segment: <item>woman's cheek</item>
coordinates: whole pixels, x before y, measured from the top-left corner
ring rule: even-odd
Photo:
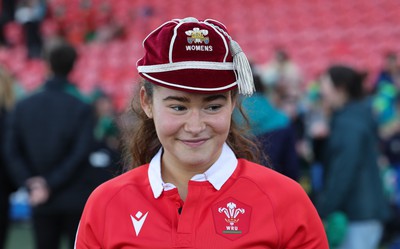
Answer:
[[[156,123],[156,127],[157,131],[158,134],[163,136],[170,135],[177,133],[179,129],[181,126],[180,122],[181,123],[180,119],[175,117],[176,118],[164,117],[159,117],[159,119]]]
[[[226,133],[229,131],[231,120],[231,116],[229,115],[219,115],[221,116],[214,117],[208,121],[209,126],[213,127],[214,130],[219,133]]]

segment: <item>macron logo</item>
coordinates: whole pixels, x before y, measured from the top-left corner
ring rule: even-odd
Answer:
[[[139,211],[138,211],[135,216],[130,215],[135,231],[137,237],[141,229],[148,214],[148,211],[147,213],[143,215],[143,213]]]

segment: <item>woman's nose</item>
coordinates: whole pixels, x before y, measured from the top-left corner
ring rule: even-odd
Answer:
[[[184,128],[186,132],[189,132],[195,134],[202,132],[205,128],[206,126],[200,111],[196,110],[193,110],[188,117],[188,119],[185,124]]]

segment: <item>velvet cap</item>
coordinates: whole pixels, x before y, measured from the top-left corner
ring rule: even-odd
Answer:
[[[239,93],[246,95],[251,95],[254,90],[253,78],[249,64],[246,57],[237,43],[230,37],[225,26],[216,20],[208,19],[200,21],[192,17],[181,19],[174,19],[163,24],[149,34],[143,41],[143,46],[145,50],[145,54],[137,63],[137,68],[140,75],[144,78],[155,84],[165,87],[188,92],[201,93],[211,93],[229,91],[239,86]]]

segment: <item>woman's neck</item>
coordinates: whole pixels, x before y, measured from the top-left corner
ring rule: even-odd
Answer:
[[[163,181],[167,183],[171,183],[175,185],[177,188],[180,196],[183,201],[185,200],[187,195],[188,189],[188,183],[193,176],[193,175],[186,172],[179,171],[172,168],[164,167],[162,165],[162,173],[161,171]]]
[[[190,166],[186,167],[181,165],[181,166],[177,165],[173,163],[166,163],[164,159],[162,159],[161,168],[161,172],[162,178],[164,182],[174,184],[177,188],[181,198],[184,201],[186,198],[188,191],[188,183],[195,175],[200,174],[205,172],[209,168],[201,168],[195,167],[191,168]]]

